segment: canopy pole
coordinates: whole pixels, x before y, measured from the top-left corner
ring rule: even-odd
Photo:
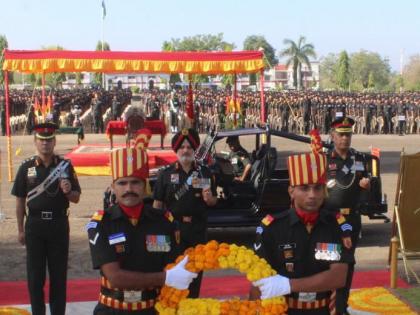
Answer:
[[[4,72],[4,82],[5,92],[6,114],[6,132],[7,140],[8,162],[8,179],[10,183],[12,180],[13,167],[12,164],[12,156],[11,152],[12,152],[11,132],[10,123],[10,109],[9,88],[9,82],[8,77],[9,73],[6,69]]]
[[[45,72],[42,72],[42,109],[46,108],[45,107],[45,103],[46,105],[45,100]]]
[[[234,91],[233,95],[234,113],[234,126],[236,129],[237,125],[237,108],[238,110],[237,103],[237,76],[235,72],[234,74]]]
[[[263,67],[260,71],[260,95],[261,107],[260,111],[261,115],[261,120],[264,125],[266,121],[265,112],[264,93],[264,69]]]

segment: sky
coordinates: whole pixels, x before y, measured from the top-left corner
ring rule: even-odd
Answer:
[[[213,0],[209,1],[191,0],[105,0],[106,15],[103,21],[101,0],[0,0],[0,34],[6,36],[10,49],[39,49],[43,46],[58,45],[70,50],[94,50],[97,42],[102,38],[102,22],[104,39],[114,51],[160,51],[165,40],[201,34],[214,34],[223,33],[225,41],[234,43],[237,50],[241,50],[246,37],[252,35],[262,35],[278,52],[284,48],[283,40],[287,38],[296,41],[302,35],[314,45],[318,58],[345,50],[349,53],[365,50],[378,53],[384,58],[388,59],[393,71],[400,71],[401,55],[405,65],[411,55],[420,54],[420,0],[346,0],[305,0]]]

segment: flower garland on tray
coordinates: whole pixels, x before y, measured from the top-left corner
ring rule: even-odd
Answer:
[[[187,299],[189,290],[179,290],[165,285],[161,290],[156,306],[156,310],[163,315],[186,315],[190,314],[199,315],[204,315],[245,314],[249,315],[256,314],[286,314],[287,306],[284,296],[265,300],[256,300],[254,301],[234,299],[221,301],[214,299]],[[189,258],[185,268],[192,272],[196,272],[219,269],[220,268],[225,269],[229,268],[236,269],[245,274],[248,280],[252,282],[277,274],[265,260],[259,257],[251,250],[243,246],[238,246],[234,244],[219,243],[213,240],[205,244],[200,244],[192,248],[185,250],[184,255],[179,256],[174,264],[169,264],[165,269],[170,269],[187,255]]]

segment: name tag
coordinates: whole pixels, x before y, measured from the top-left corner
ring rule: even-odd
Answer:
[[[336,118],[344,117],[343,116],[343,112],[336,112]]]
[[[233,164],[237,164],[238,163],[238,159],[237,158],[233,158],[231,162]]]
[[[30,167],[32,168],[28,168],[27,173],[27,177],[30,178],[35,178],[37,175],[36,168],[34,167]]]
[[[398,118],[399,121],[405,121],[406,119],[407,118],[403,115],[399,115]]]
[[[112,245],[119,243],[127,241],[124,233],[117,233],[109,236],[109,244]]]

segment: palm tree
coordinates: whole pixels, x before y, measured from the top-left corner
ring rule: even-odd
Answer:
[[[315,53],[313,44],[306,44],[306,38],[301,35],[297,43],[289,39],[285,39],[283,42],[284,44],[289,46],[280,52],[280,57],[289,57],[286,63],[286,66],[289,67],[291,63],[293,66],[293,84],[299,91],[302,85],[301,71],[301,67],[303,63],[307,65],[311,71],[311,67],[309,57],[317,58]]]

